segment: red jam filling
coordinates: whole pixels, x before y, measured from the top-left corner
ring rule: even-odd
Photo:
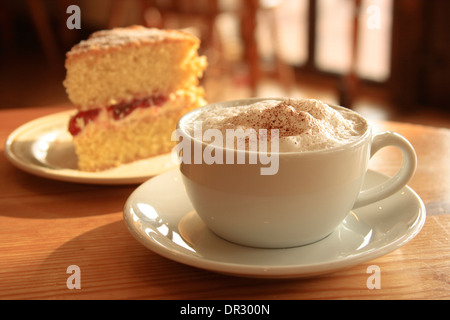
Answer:
[[[108,113],[112,116],[114,120],[118,120],[123,119],[135,110],[135,109],[140,108],[157,107],[162,105],[168,100],[167,96],[160,95],[157,95],[142,99],[135,99],[129,102],[125,102],[112,105],[107,108]],[[101,108],[94,109],[85,111],[81,111],[71,118],[69,122],[69,131],[74,137],[81,132],[84,126],[86,126],[89,122],[93,121],[97,118],[100,113]],[[80,121],[84,124],[80,127]]]
[[[81,119],[85,125],[91,121],[95,120],[98,116],[100,112],[100,109],[92,109],[94,110],[81,111],[71,118],[69,124],[69,132],[74,136],[78,134],[83,130],[79,126],[79,119]]]

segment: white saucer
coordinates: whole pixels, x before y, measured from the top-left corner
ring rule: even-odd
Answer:
[[[129,198],[124,208],[124,220],[133,236],[147,248],[169,259],[192,266],[220,273],[249,277],[272,278],[286,278],[305,277],[332,272],[342,268],[349,267],[384,255],[404,245],[420,232],[426,217],[425,207],[422,201],[412,189],[406,187],[389,198],[351,212],[336,230],[326,238],[316,243],[301,247],[282,249],[261,249],[236,245],[220,238],[208,230],[193,209],[184,189],[179,170],[172,170],[149,180],[136,189]],[[369,170],[366,179],[365,188],[388,178],[378,173]]]
[[[67,129],[69,118],[76,112],[72,110],[54,114],[36,119],[23,125],[10,134],[6,142],[5,151],[8,159],[18,168],[35,175],[52,179],[73,182],[110,185],[143,183],[151,177],[175,168],[178,165],[171,161],[171,155],[167,154],[139,161],[101,172],[84,172],[77,169],[77,158],[71,136]]]

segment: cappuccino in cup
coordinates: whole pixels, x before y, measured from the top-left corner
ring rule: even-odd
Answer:
[[[259,101],[249,105],[238,106],[231,108],[224,108],[219,105],[206,109],[195,116],[191,124],[202,123],[203,135],[207,130],[218,129],[225,138],[228,132],[243,130],[256,131],[258,140],[270,138],[271,132],[278,131],[279,152],[303,152],[321,150],[341,146],[356,140],[367,131],[367,121],[357,114],[347,109],[334,109],[321,101],[312,99],[287,99],[282,101],[270,100]],[[193,134],[193,127],[185,127]],[[237,148],[243,144],[237,143],[233,146]]]
[[[199,148],[192,150],[186,140],[175,149],[180,154],[182,149],[183,157],[182,162],[189,163],[191,158],[191,153],[194,152],[193,162],[197,164],[204,162],[208,164],[235,164],[234,151],[238,150],[251,151],[248,160],[250,164],[265,163],[266,167],[261,168],[261,175],[272,175],[278,173],[278,154],[288,152],[308,152],[339,147],[359,139],[367,130],[367,123],[365,119],[357,114],[347,109],[335,109],[318,100],[310,99],[287,99],[282,101],[276,100],[264,100],[248,105],[236,106],[232,108],[224,108],[219,105],[204,109],[191,118],[189,122],[184,124],[183,128],[195,139],[215,147],[206,147],[203,151]],[[244,154],[240,153],[236,162],[244,165]],[[221,152],[223,147],[226,157]]]
[[[366,119],[352,110],[337,106],[331,106],[317,100],[307,99],[246,99],[212,104],[192,111],[183,116],[178,123],[177,132],[174,136],[179,142],[175,153],[181,162],[180,169],[187,194],[196,212],[210,230],[226,240],[242,245],[267,248],[283,248],[304,245],[323,239],[335,229],[352,209],[372,203],[387,197],[404,187],[413,175],[416,167],[416,154],[408,141],[396,133],[386,132],[374,135]],[[370,159],[381,147],[396,146],[403,152],[403,165],[394,177],[369,190],[361,190]]]

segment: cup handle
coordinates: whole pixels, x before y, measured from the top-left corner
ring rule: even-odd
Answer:
[[[390,131],[377,134],[372,137],[372,143],[370,153],[370,159],[382,148],[388,146],[394,146],[402,150],[403,160],[402,166],[395,176],[392,177],[386,181],[376,186],[366,190],[361,191],[353,207],[355,209],[383,199],[397,192],[407,184],[414,174],[417,166],[417,157],[413,147],[408,140],[407,140],[402,136],[394,132],[388,132]]]

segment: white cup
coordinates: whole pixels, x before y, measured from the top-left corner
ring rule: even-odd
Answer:
[[[185,188],[194,208],[209,229],[222,238],[237,244],[255,247],[270,248],[282,248],[300,246],[319,241],[334,231],[352,209],[367,205],[392,195],[406,185],[415,172],[417,160],[414,149],[406,139],[394,132],[372,133],[371,127],[367,124],[367,129],[358,140],[339,147],[324,150],[305,152],[278,152],[278,173],[271,175],[262,175],[260,169],[268,165],[259,163],[227,164],[187,163],[192,161],[181,161],[180,168]],[[383,183],[368,190],[361,190],[370,159],[377,151],[386,146],[395,146],[403,152],[403,164],[396,175]],[[178,129],[184,142],[188,142],[193,149],[204,150],[208,144],[193,137],[185,128],[199,112],[211,105],[190,112],[183,116],[178,123]],[[225,108],[251,104],[265,99],[247,99],[213,104]],[[248,160],[250,151],[232,149],[226,152],[234,152],[236,157],[243,152]],[[337,109],[343,107],[332,106]],[[367,121],[361,116],[362,121]]]

